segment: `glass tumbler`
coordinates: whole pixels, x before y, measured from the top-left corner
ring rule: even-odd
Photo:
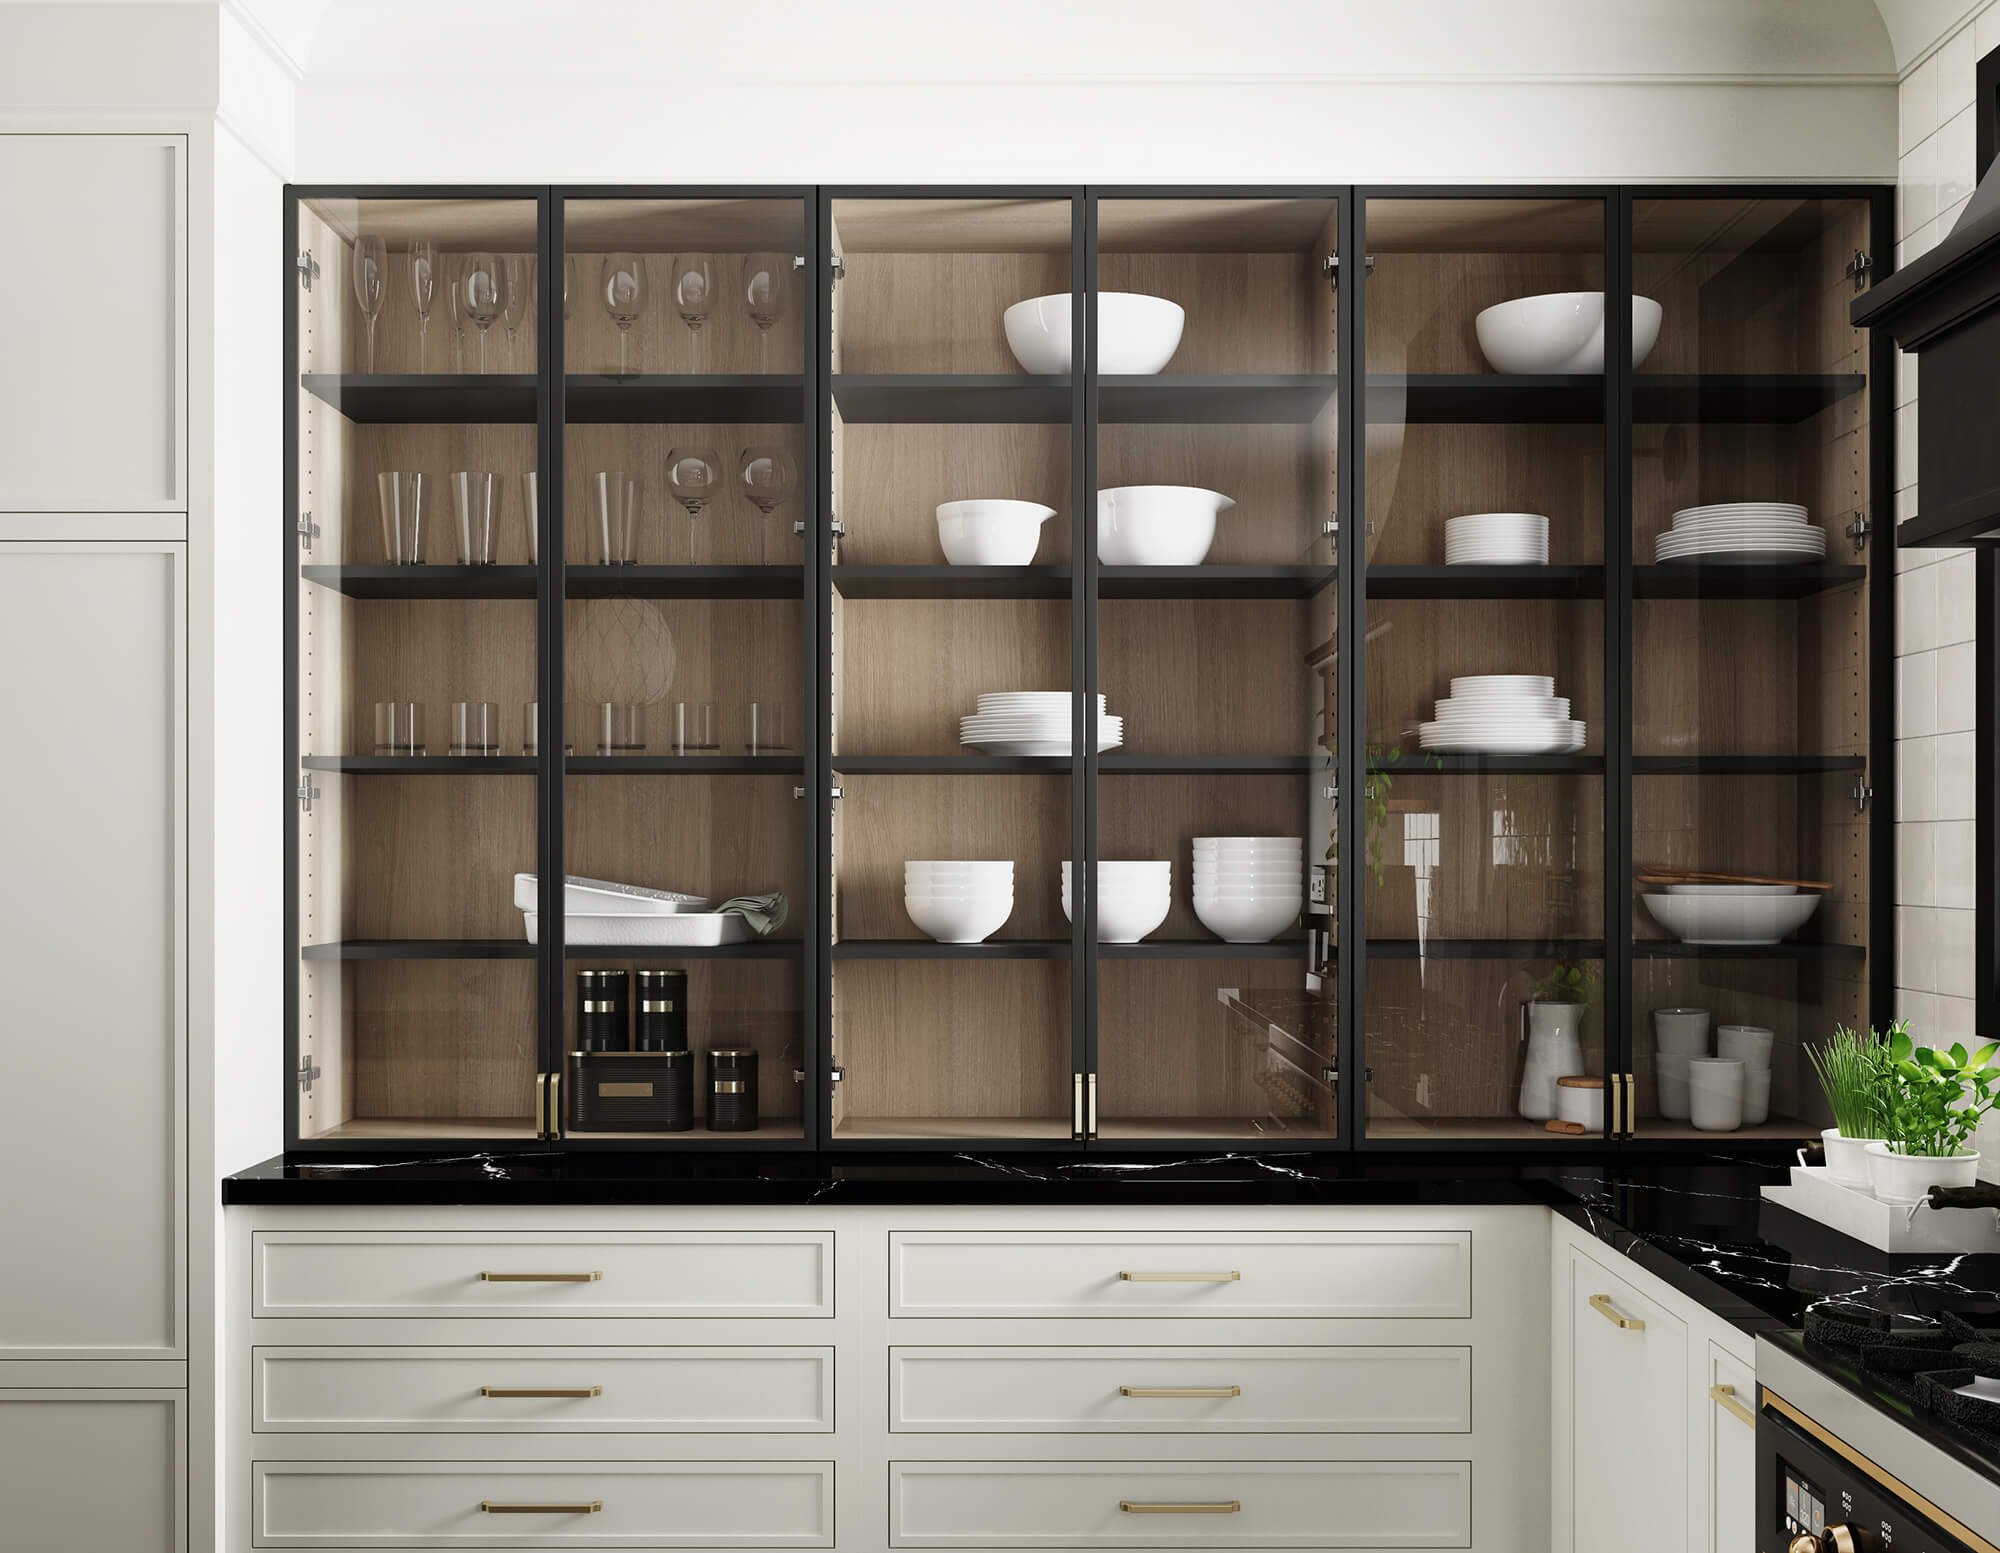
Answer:
[[[452,734],[449,753],[455,756],[497,756],[500,752],[500,710],[497,703],[479,702],[455,702],[452,709]]]
[[[715,702],[683,702],[673,704],[672,749],[675,755],[700,754],[717,750],[719,746],[716,723],[717,709]]]
[[[385,471],[378,474],[378,499],[381,515],[385,557],[390,565],[413,565],[422,563],[426,538],[425,507],[428,495],[425,476],[419,472]]]
[[[595,521],[593,532],[593,565],[628,565],[636,562],[638,503],[637,483],[621,472],[605,471],[592,475]]]
[[[457,560],[460,565],[484,566],[495,563],[497,534],[495,528],[498,476],[494,473],[458,471],[449,476],[457,523]]]
[[[762,700],[749,703],[746,745],[747,752],[753,755],[790,751],[792,747],[788,740],[786,707],[783,701]]]
[[[598,754],[603,755],[630,755],[643,754],[647,747],[644,731],[644,706],[636,704],[607,703],[598,705]]]
[[[524,756],[535,756],[539,754],[539,703],[531,701],[523,704],[523,728],[522,746]]]
[[[427,753],[424,736],[424,703],[400,702],[374,703],[374,754],[381,756],[420,756]]]

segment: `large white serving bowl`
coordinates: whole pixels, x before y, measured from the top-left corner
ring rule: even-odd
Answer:
[[[1670,895],[1738,897],[1743,896],[1788,896],[1798,893],[1797,886],[1784,884],[1729,884],[1702,883],[1698,884],[1674,884],[1666,887]]]
[[[1206,488],[1170,485],[1137,485],[1099,490],[1097,549],[1100,562],[1109,565],[1165,566],[1201,564],[1212,546],[1218,514],[1234,506],[1234,499]]]
[[[1196,916],[1210,932],[1229,943],[1265,943],[1293,923],[1298,916],[1299,903],[1295,898],[1247,902],[1218,899],[1202,900],[1197,898],[1194,904]]]
[[[1172,301],[1136,293],[1101,292],[1098,301],[1098,368],[1101,374],[1150,375],[1162,371],[1177,349],[1185,323],[1185,311]],[[1064,293],[1034,297],[1008,307],[1002,318],[1010,350],[1026,373],[1061,374],[1072,371],[1071,296]]]
[[[1775,944],[1804,924],[1815,913],[1821,898],[1816,892],[1783,896],[1695,896],[1645,893],[1642,898],[1652,916],[1684,942],[1707,944]]]
[[[1008,499],[979,498],[948,502],[937,506],[936,515],[940,544],[950,565],[1032,565],[1039,542],[1042,525],[1056,510],[1037,503]]]
[[[998,897],[985,897],[960,901],[905,896],[906,913],[917,927],[937,941],[948,943],[980,943],[1006,923],[1013,906],[1012,894]]]
[[[1519,298],[1484,309],[1476,316],[1475,327],[1481,350],[1496,372],[1529,374],[1580,374],[1604,371],[1604,293],[1597,291],[1552,293]],[[1659,302],[1638,295],[1632,298],[1633,367],[1643,364],[1657,340],[1662,314]]]
[[[1136,943],[1158,928],[1171,909],[1172,897],[1169,889],[1163,884],[1150,890],[1110,891],[1100,890],[1096,902],[1098,942]],[[1071,890],[1066,882],[1062,891],[1062,904],[1066,919],[1073,920]]]

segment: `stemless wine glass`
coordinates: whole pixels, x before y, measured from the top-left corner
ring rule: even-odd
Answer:
[[[685,253],[677,256],[673,267],[672,286],[676,308],[682,320],[691,331],[694,366],[699,367],[700,333],[712,308],[714,295],[712,267],[707,255]]]
[[[619,330],[619,376],[628,374],[628,332],[642,315],[646,300],[645,269],[642,255],[630,252],[606,253],[602,262],[600,296],[607,313]]]
[[[503,257],[502,267],[505,277],[505,293],[502,304],[501,319],[508,341],[508,371],[519,371],[517,352],[519,327],[528,309],[533,289],[534,259],[526,255],[510,254]]]
[[[436,293],[438,276],[436,245],[429,241],[411,240],[408,251],[410,282],[413,305],[419,321],[418,373],[427,371],[427,331]]]
[[[496,558],[497,535],[495,526],[499,478],[494,472],[454,471],[449,476],[457,523],[457,558],[460,565],[480,566],[493,564]]]
[[[462,275],[462,305],[467,319],[478,328],[480,341],[479,372],[487,372],[486,337],[493,323],[501,317],[508,299],[508,288],[505,268],[496,254],[489,252],[472,252],[464,255]]]
[[[741,271],[742,291],[749,316],[760,332],[760,371],[768,371],[769,332],[783,317],[788,309],[793,281],[795,255],[754,252],[743,259]]]
[[[638,507],[638,483],[620,471],[600,471],[591,476],[596,518],[593,565],[629,565],[635,562]]]
[[[375,347],[376,325],[385,295],[387,272],[386,244],[380,236],[363,236],[356,240],[352,264],[353,287],[357,303],[366,321],[366,354],[363,372],[375,372]]]
[[[698,564],[696,537],[700,514],[717,493],[722,477],[719,455],[712,447],[681,447],[671,449],[667,456],[667,478],[670,491],[689,514],[689,540],[687,550],[687,564]]]
[[[425,507],[429,494],[428,483],[423,472],[383,471],[378,474],[378,502],[382,525],[385,558],[391,566],[422,565],[427,535]]]
[[[782,540],[775,544],[772,514],[791,497],[796,487],[796,469],[790,454],[780,446],[768,445],[752,445],[741,451],[738,467],[738,478],[743,494],[761,513],[760,555],[764,564],[775,564],[779,552],[787,549]]]

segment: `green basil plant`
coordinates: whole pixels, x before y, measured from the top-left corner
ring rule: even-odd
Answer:
[[[1940,1050],[1916,1045],[1903,1027],[1892,1030],[1885,1059],[1880,1068],[1883,1131],[1891,1151],[1902,1155],[1948,1157],[1961,1154],[1983,1117],[2000,1102],[1994,1086],[2000,1082],[2000,1068],[1993,1065],[2000,1041],[1970,1053],[1962,1043]]]

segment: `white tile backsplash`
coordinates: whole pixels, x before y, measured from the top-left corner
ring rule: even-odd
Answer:
[[[1976,65],[1979,55],[1974,27],[1968,24],[1943,44],[1936,54],[1936,119],[1941,126],[1963,110],[1970,109],[1975,101],[1976,87]]]
[[[1895,483],[1898,490],[1914,486],[1918,479],[1917,446],[1916,442],[1919,426],[1919,402],[1913,401],[1896,411]]]
[[[1930,993],[1898,986],[1896,998],[1896,1015],[1909,1021],[1914,1033],[1921,1035],[1930,1031],[1933,1027],[1932,1015],[1934,999]]]
[[[1899,159],[1899,206],[1898,235],[1908,240],[1934,219],[1938,211],[1937,135],[1933,134],[1914,147]]]
[[[1909,73],[1899,86],[1899,153],[1907,153],[1932,134],[1938,125],[1938,67],[1935,53]]]
[[[1935,702],[1934,731],[1941,733],[1958,733],[1974,729],[1976,725],[1977,644],[1969,641],[1941,649],[1935,654],[1934,691]]]
[[[1940,914],[1933,908],[1900,904],[1896,911],[1897,976],[1900,983],[1915,991],[1936,992],[1938,967],[1933,919]]]
[[[1898,349],[1896,353],[1896,384],[1895,403],[1898,407],[1913,402],[1918,395],[1919,357],[1915,352],[1908,352]]]
[[[1941,127],[1935,139],[1936,208],[1942,215],[1969,199],[1976,182],[1975,110],[1969,104]],[[1939,219],[1940,238],[1948,232],[1956,218],[1954,214],[1948,219]]]
[[[1931,1017],[1937,1045],[1948,1045],[1954,1042],[1969,1042],[1977,1037],[1976,1006],[1972,998],[1938,995],[1931,998]]]
[[[1937,223],[1933,219],[1908,235],[1898,246],[1898,268],[1906,268],[1934,247],[1938,238]]]
[[[1977,818],[1975,774],[1976,750],[1976,734],[1972,732],[1943,734],[1935,740],[1934,767],[1934,817],[1941,820],[1968,820]]]
[[[1899,907],[1935,905],[1935,855],[1933,833],[1937,828],[1934,824],[1916,823],[1897,826],[1897,900]]]
[[[1988,4],[1975,21],[1975,62],[1996,48],[2000,48],[2000,3]]]
[[[1938,579],[1944,567],[1933,565],[1902,572],[1896,577],[1897,597],[1895,632],[1895,653],[1900,656],[1932,650],[1938,645],[1939,605]]]
[[[1976,557],[1971,551],[1959,550],[1949,553],[1937,568],[1937,642],[1941,646],[1973,641],[1975,633],[1976,609]]]
[[[1919,510],[1919,485],[1913,484],[1899,488],[1894,497],[1893,522],[1898,526],[1916,516]],[[1896,568],[1899,572],[1940,559],[1940,551],[1898,547],[1896,554]]]
[[[1921,653],[1898,659],[1896,665],[1897,702],[1896,713],[1896,730],[1898,737],[1924,736],[1936,733],[1936,653]]]
[[[1976,824],[1970,821],[1951,821],[1925,827],[1933,831],[1934,865],[1934,903],[1939,906],[1973,910],[1976,906]]]
[[[1954,999],[1970,1000],[1976,996],[1974,944],[1977,915],[1976,911],[1940,909],[1933,913],[1933,954],[1935,973],[1932,990]]]
[[[1897,768],[1896,789],[1897,818],[1899,822],[1931,821],[1938,818],[1936,765],[1938,741],[1934,738],[1910,738],[1896,741]]]

